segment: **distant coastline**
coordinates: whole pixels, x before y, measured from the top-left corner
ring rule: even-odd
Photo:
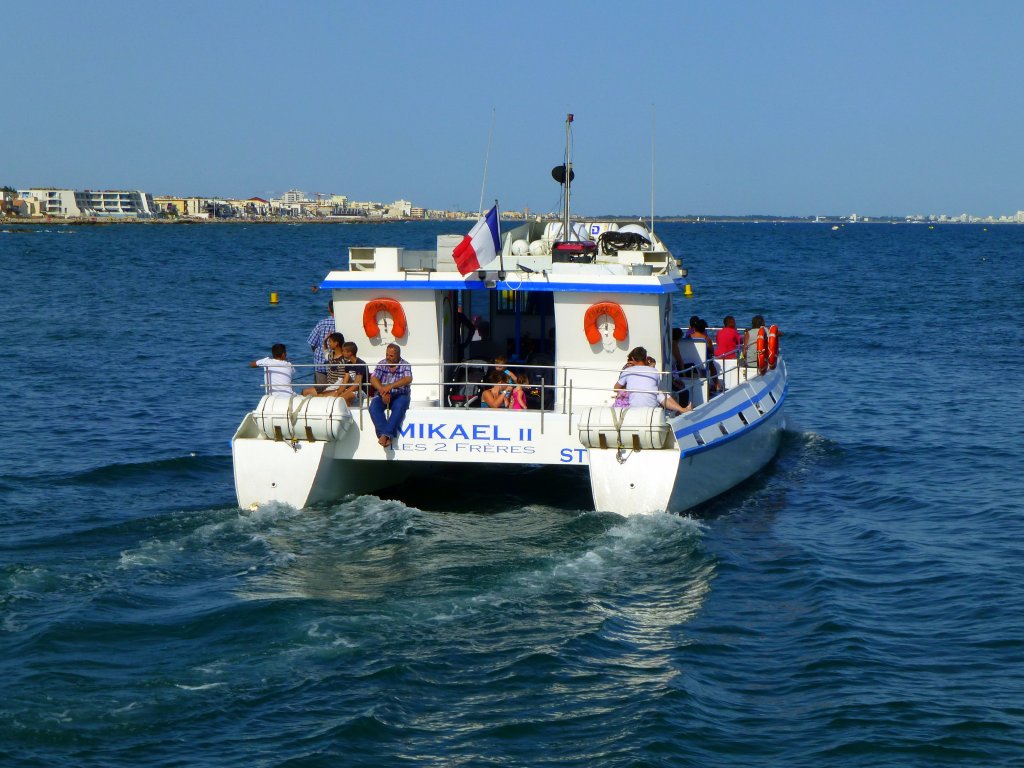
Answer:
[[[158,226],[211,226],[234,225],[295,224],[330,225],[416,223],[430,222],[451,224],[453,228],[474,222],[476,217],[461,219],[431,219],[404,217],[374,218],[336,217],[269,217],[247,218],[161,218],[121,217],[115,218],[61,217],[22,217],[0,216],[0,226],[112,226],[135,225]],[[837,226],[854,226],[878,224],[931,225],[1014,225],[1022,222],[1001,220],[919,219],[908,220],[904,217],[872,217],[868,220],[851,221],[845,217],[737,216],[702,216],[655,216],[654,223],[721,224],[813,224]],[[583,221],[606,221],[620,223],[634,222],[641,218],[648,222],[649,217],[613,215],[586,216],[574,215],[572,219]],[[544,216],[543,220],[558,221],[557,217]],[[515,224],[522,219],[508,219],[506,223]]]

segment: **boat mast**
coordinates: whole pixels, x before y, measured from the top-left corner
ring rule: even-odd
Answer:
[[[574,114],[568,113],[565,123],[566,136],[564,168],[565,166],[565,188],[563,218],[563,242],[569,242],[572,240],[570,227],[569,223],[570,219],[570,194],[572,175],[571,150],[570,144],[571,138],[570,128],[574,118]]]

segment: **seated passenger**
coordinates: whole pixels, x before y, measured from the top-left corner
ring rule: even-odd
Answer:
[[[345,342],[342,334],[338,332],[332,332],[325,339],[326,354],[323,361],[324,369],[326,378],[323,383],[303,389],[301,395],[306,396],[335,396],[341,384],[344,373],[344,366],[342,358],[342,347]]]
[[[742,345],[742,339],[736,328],[734,317],[730,315],[725,317],[723,321],[723,327],[718,333],[716,337],[715,356],[722,359],[737,359],[739,351]]]
[[[630,393],[622,389],[617,388],[614,397],[613,407],[620,408],[629,407],[629,397]],[[626,363],[622,370],[624,372],[633,365],[632,361],[627,357]]]
[[[623,370],[614,386],[616,390],[628,390],[629,402],[630,407],[654,407],[658,405],[682,413],[692,410],[692,406],[682,406],[671,396],[659,391],[661,375],[656,369],[648,364],[649,357],[645,348],[636,346],[628,355],[629,366]]]
[[[413,379],[411,367],[407,361],[401,358],[401,348],[394,342],[387,346],[386,357],[378,363],[370,381],[376,394],[370,404],[369,411],[380,445],[385,448],[389,448],[399,431],[410,404],[411,386]]]
[[[492,370],[487,377],[487,382],[490,386],[483,390],[481,398],[481,403],[480,407],[491,408],[499,408],[508,407],[509,403],[510,391],[512,387],[505,376],[496,370]]]
[[[346,342],[342,347],[342,359],[344,363],[344,377],[336,395],[343,398],[348,405],[358,405],[362,398],[367,393],[368,385],[367,365],[363,360],[357,357],[358,346],[353,342]]]
[[[504,355],[496,355],[494,365],[494,370],[510,384],[514,385],[516,382],[516,376],[507,366],[508,358]]]
[[[763,316],[759,314],[753,316],[750,328],[744,332],[742,341],[743,351],[743,358],[747,368],[758,368],[757,357],[757,342],[759,329],[763,327],[765,322]]]
[[[524,373],[520,373],[516,379],[517,385],[513,388],[509,402],[509,407],[514,410],[524,410],[528,408],[525,387],[529,386],[529,381],[528,376]]]
[[[699,343],[703,341],[706,346],[706,352],[705,356],[706,364],[698,371],[701,377],[707,376],[710,390],[714,392],[718,392],[718,378],[717,380],[718,369],[713,360],[714,352],[714,347],[710,338],[707,334],[707,322],[701,318],[697,318],[690,337]]]

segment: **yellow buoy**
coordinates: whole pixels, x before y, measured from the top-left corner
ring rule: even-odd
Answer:
[[[691,297],[693,296],[693,292],[692,288],[690,284],[686,284],[684,290],[684,296],[687,297]]]
[[[269,300],[271,304],[279,304],[278,292],[271,292]]]

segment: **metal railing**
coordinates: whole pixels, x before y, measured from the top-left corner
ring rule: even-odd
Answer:
[[[535,393],[531,397],[540,407],[527,408],[528,412],[539,412],[541,434],[544,430],[545,414],[554,412],[555,406],[561,404],[560,415],[573,415],[576,395],[586,392],[602,392],[613,398],[620,393],[644,393],[676,397],[698,385],[705,392],[704,403],[727,389],[724,385],[717,393],[710,390],[717,380],[723,380],[730,369],[724,369],[724,363],[733,363],[737,372],[737,385],[759,375],[757,368],[746,366],[744,355],[740,357],[710,358],[702,364],[695,363],[674,371],[660,370],[661,384],[658,390],[613,389],[624,368],[566,365],[535,365],[517,364],[504,369],[534,373],[534,380],[526,384],[515,384]],[[494,363],[481,360],[465,360],[460,362],[419,364],[410,362],[415,377],[411,386],[418,390],[437,388],[436,408],[464,408],[472,397],[465,394],[475,388],[477,398],[491,383],[482,378],[487,372],[496,370]],[[363,393],[349,408],[359,412],[359,427],[363,429],[364,415],[372,398],[372,387],[368,381],[362,383]],[[574,373],[607,374],[611,383],[607,385],[580,385],[573,378]],[[320,389],[335,385],[328,383],[319,384],[301,380],[293,381],[293,387]],[[310,370],[322,368],[324,364],[292,364],[294,369]],[[468,398],[456,405],[452,400],[456,386],[462,388],[461,396]],[[415,372],[435,368],[436,375],[425,380]],[[709,361],[723,367],[715,372],[710,371]],[[368,379],[376,365],[367,363]],[[567,422],[570,435],[573,428],[570,418]],[[494,409],[499,413],[508,409]],[[266,391],[267,383],[260,385]]]

